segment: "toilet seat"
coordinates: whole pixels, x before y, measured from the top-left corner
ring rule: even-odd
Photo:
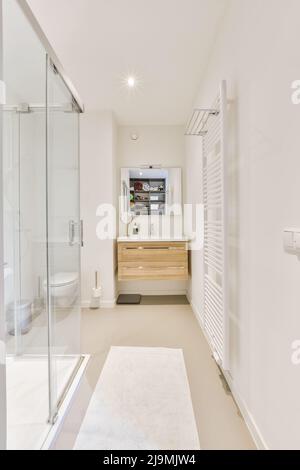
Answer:
[[[78,281],[78,273],[74,272],[60,272],[62,273],[57,273],[50,277],[49,287],[62,287],[70,285]],[[47,281],[45,281],[45,284],[47,284]]]

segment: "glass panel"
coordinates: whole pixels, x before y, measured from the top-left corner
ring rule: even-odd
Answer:
[[[5,284],[4,307],[5,313],[7,364],[7,432],[9,449],[27,449],[40,448],[48,434],[62,398],[80,362],[80,237],[79,202],[79,115],[73,104],[71,96],[60,77],[50,65],[44,48],[15,0],[3,1],[4,79],[7,89],[7,102],[3,110],[3,193]]]
[[[48,332],[47,315],[44,291],[44,282],[47,276],[46,241],[46,111],[46,54],[37,37],[15,1],[3,1],[4,77],[7,88],[7,103],[3,111],[3,152],[4,218],[5,302],[7,359],[8,449],[31,449],[39,447],[49,429],[48,356]]]
[[[79,115],[73,105],[72,97],[58,73],[49,61],[48,68],[48,116],[47,121],[48,159],[48,188],[47,193],[48,205],[48,278],[50,315],[51,319],[50,328],[50,342],[51,358],[50,362],[51,386],[51,417],[54,421],[59,404],[79,362],[80,354],[80,247],[81,243],[80,228],[79,189]]]

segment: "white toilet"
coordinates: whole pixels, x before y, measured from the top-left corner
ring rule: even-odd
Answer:
[[[50,286],[51,296],[54,302],[55,306],[63,308],[67,308],[72,306],[78,296],[78,273],[68,272],[61,272],[53,275],[50,279],[49,288]],[[47,290],[47,282],[45,279],[44,284],[44,292],[46,296]]]

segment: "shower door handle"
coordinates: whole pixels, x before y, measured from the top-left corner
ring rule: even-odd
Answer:
[[[75,229],[76,223],[72,220],[70,220],[69,223],[69,244],[70,246],[74,246],[75,244]]]

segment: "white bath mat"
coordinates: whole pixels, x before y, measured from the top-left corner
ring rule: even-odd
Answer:
[[[182,350],[157,348],[137,348],[113,347],[110,351],[89,406],[74,447],[77,450],[194,450],[200,449],[198,436]]]

